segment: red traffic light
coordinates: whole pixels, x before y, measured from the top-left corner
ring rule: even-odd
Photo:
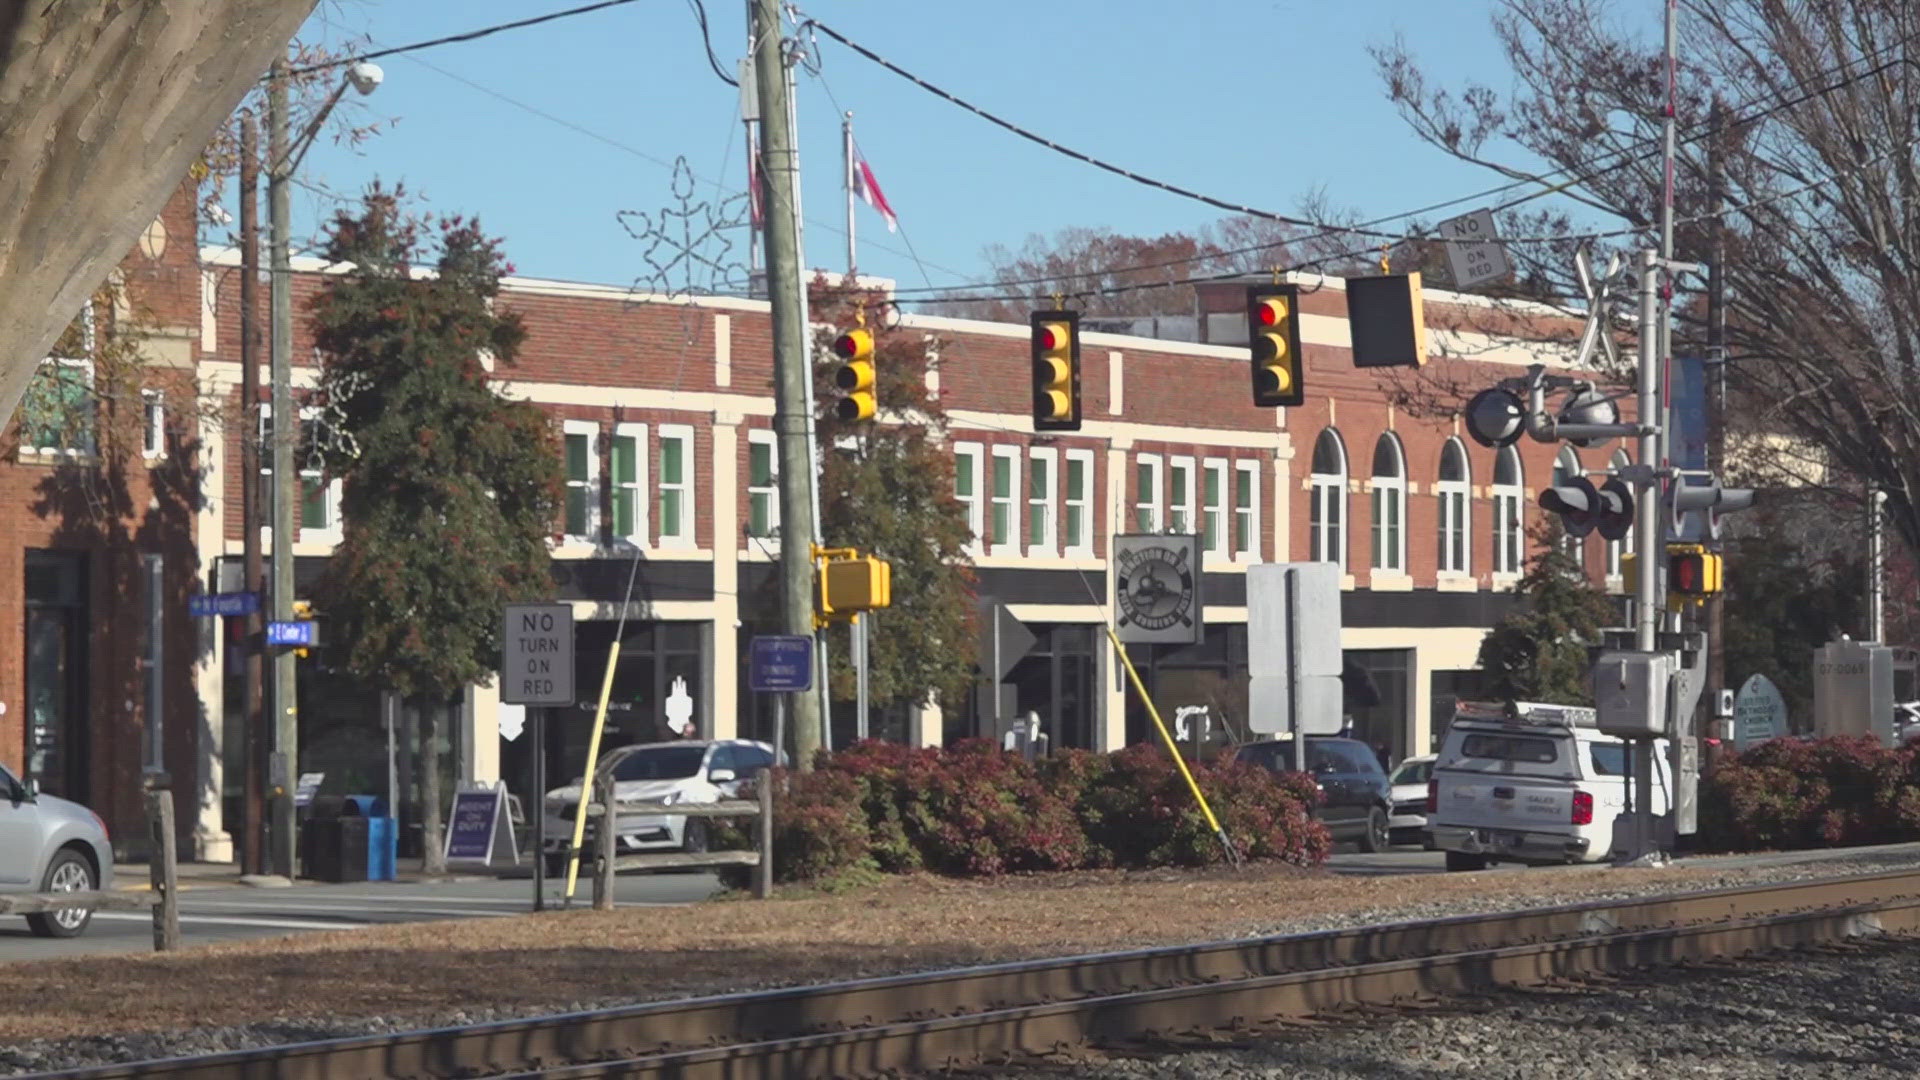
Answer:
[[[844,360],[857,359],[872,352],[873,346],[872,333],[864,329],[853,329],[842,334],[833,341],[832,349],[835,355]]]
[[[1286,318],[1288,311],[1286,299],[1279,297],[1271,297],[1263,300],[1256,305],[1255,312],[1257,320],[1262,326],[1277,326]]]
[[[1042,351],[1051,351],[1063,348],[1069,343],[1068,331],[1064,324],[1045,324],[1035,329],[1036,343]]]

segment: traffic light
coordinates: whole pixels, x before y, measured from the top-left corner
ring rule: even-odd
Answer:
[[[1294,407],[1304,404],[1304,365],[1300,347],[1298,292],[1297,287],[1286,285],[1249,287],[1247,304],[1248,334],[1251,351],[1253,401],[1257,407]]]
[[[1081,396],[1079,314],[1072,311],[1057,310],[1031,313],[1032,407],[1034,431],[1076,431],[1081,429]]]
[[[1422,367],[1426,361],[1426,342],[1421,275],[1416,273],[1349,278],[1346,283],[1352,361],[1356,368],[1399,366]]]
[[[1703,545],[1675,544],[1667,546],[1668,568],[1668,592],[1670,596],[1687,598],[1706,597],[1721,593],[1723,586],[1723,561],[1720,555],[1707,551]]]
[[[877,405],[874,389],[875,373],[873,358],[874,342],[872,333],[863,326],[844,331],[834,342],[832,348],[841,363],[834,373],[834,385],[842,395],[835,405],[835,415],[842,422],[870,420],[874,417]]]
[[[1563,528],[1568,536],[1579,538],[1597,530],[1606,540],[1620,540],[1630,532],[1633,524],[1635,504],[1630,485],[1615,476],[1597,488],[1584,476],[1575,476],[1543,491],[1538,504],[1544,509],[1561,515]]]
[[[1716,479],[1702,483],[1688,483],[1684,477],[1671,484],[1668,495],[1668,531],[1671,536],[1685,537],[1688,516],[1696,513],[1702,515],[1704,538],[1718,540],[1721,530],[1721,518],[1726,513],[1747,509],[1753,505],[1754,493],[1751,489],[1723,488]]]
[[[292,605],[293,621],[310,623],[314,621],[314,612],[312,602],[303,600],[295,600]],[[310,655],[310,647],[301,646],[295,648],[291,651],[298,657],[305,658]],[[313,636],[314,644],[318,643],[317,629]]]

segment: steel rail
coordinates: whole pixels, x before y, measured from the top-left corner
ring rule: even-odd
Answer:
[[[1900,908],[1906,902],[1920,904],[1920,871],[1896,871],[1636,898],[1610,899],[1412,922],[1006,963],[799,987],[647,1003],[471,1026],[326,1040],[218,1054],[36,1074],[16,1080],[318,1080],[340,1076],[449,1077],[508,1074],[557,1065],[823,1037],[856,1025],[871,1029],[1126,995],[1274,977],[1350,972],[1369,965],[1436,962],[1441,958],[1544,945],[1808,914]]]

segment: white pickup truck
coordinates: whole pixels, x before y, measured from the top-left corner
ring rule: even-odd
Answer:
[[[1429,780],[1427,827],[1434,845],[1445,852],[1447,870],[1476,870],[1494,862],[1553,864],[1603,861],[1628,843],[1631,818],[1627,813],[1628,744],[1599,732],[1594,709],[1520,702],[1510,706],[1462,702],[1457,708]],[[1657,742],[1652,810],[1656,816],[1668,813],[1670,785],[1665,739]]]

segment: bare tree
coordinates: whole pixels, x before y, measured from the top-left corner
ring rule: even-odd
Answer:
[[[1920,322],[1920,175],[1914,152],[1920,133],[1920,59],[1911,54],[1920,13],[1908,0],[1683,0],[1675,102],[1680,137],[1674,183],[1677,256],[1704,261],[1711,236],[1709,158],[1718,158],[1728,212],[1722,215],[1729,389],[1736,406],[1729,421],[1750,435],[1781,434],[1812,450],[1841,491],[1884,488],[1892,529],[1910,550],[1920,548],[1920,418],[1915,402]],[[1614,0],[1506,0],[1492,20],[1515,76],[1511,93],[1475,84],[1457,92],[1430,85],[1403,44],[1375,51],[1387,89],[1416,133],[1440,149],[1518,180],[1535,173],[1502,162],[1503,143],[1545,159],[1565,197],[1603,216],[1603,231],[1628,226],[1628,235],[1591,241],[1599,252],[1652,244],[1665,183],[1658,141],[1669,79],[1660,41],[1628,29]],[[1512,245],[1522,264],[1555,294],[1576,297],[1571,278],[1572,223],[1561,213],[1510,214],[1502,231],[1559,238]],[[1705,310],[1696,279],[1681,282],[1679,343],[1698,349]],[[1752,462],[1786,480],[1792,443],[1748,441],[1785,450]]]
[[[0,339],[12,344],[0,361],[0,416],[10,416],[48,349],[163,205],[220,124],[312,9],[315,0],[146,0],[133,4],[15,2],[0,12],[0,135],[0,263]]]

